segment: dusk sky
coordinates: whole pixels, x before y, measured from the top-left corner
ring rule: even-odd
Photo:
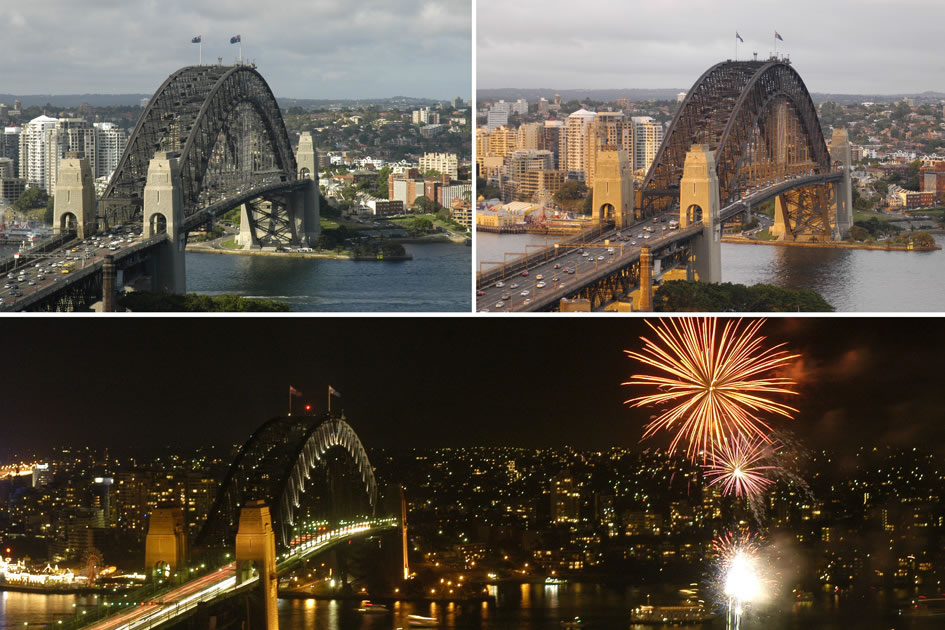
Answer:
[[[477,88],[619,89],[624,88],[676,88],[687,90],[708,67],[734,56],[736,30],[745,41],[739,44],[739,59],[747,59],[756,51],[762,59],[774,50],[774,31],[781,33],[777,51],[788,54],[811,92],[872,94],[911,93],[945,89],[945,59],[940,53],[941,26],[945,18],[945,5],[939,0],[835,0],[826,4],[820,0],[669,0],[653,1],[593,0],[577,3],[567,0],[510,3],[497,0],[477,1]]]
[[[193,36],[203,35],[203,63],[215,63],[219,55],[227,64],[235,62],[239,47],[228,42],[236,33],[241,35],[244,60],[254,61],[277,97],[328,99],[378,98],[400,96],[446,99],[471,95],[471,0],[358,0],[288,0],[267,3],[254,0],[178,0],[129,2],[125,0],[42,1],[5,5],[0,26],[0,40],[4,45],[3,93],[19,94],[122,93],[152,93],[175,69],[198,62],[198,45],[190,43]]]
[[[0,370],[3,395],[1,450],[48,447],[57,444],[125,446],[220,444],[242,443],[263,421],[286,412],[288,387],[293,384],[318,409],[324,410],[328,384],[339,390],[347,416],[368,448],[399,446],[517,445],[534,447],[572,445],[580,448],[637,447],[650,412],[627,408],[622,402],[638,393],[620,384],[641,368],[622,351],[640,348],[640,334],[651,334],[641,318],[594,317],[468,320],[460,318],[126,318],[54,320],[42,318],[10,320],[5,341],[8,359]],[[791,369],[801,395],[789,401],[801,410],[794,421],[775,422],[776,427],[792,429],[808,446],[838,448],[861,444],[939,448],[945,441],[945,396],[941,385],[945,367],[945,333],[938,319],[864,318],[770,318],[761,330],[772,343],[786,341],[789,349],[804,355]]]

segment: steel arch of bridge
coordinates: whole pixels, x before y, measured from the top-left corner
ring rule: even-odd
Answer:
[[[228,472],[197,541],[198,546],[232,545],[235,540],[241,506],[252,500],[263,500],[270,508],[278,544],[283,548],[289,547],[296,512],[312,469],[325,459],[326,453],[334,448],[342,448],[356,467],[372,512],[377,508],[377,487],[373,471],[365,450],[354,430],[344,419],[326,416],[277,417],[263,424],[240,449]]]
[[[107,224],[119,223],[138,218],[143,202],[143,193],[150,161],[158,151],[179,153],[185,218],[195,215],[202,205],[214,203],[206,183],[208,175],[227,176],[233,181],[256,185],[265,180],[292,182],[297,178],[296,162],[276,99],[263,77],[252,66],[187,66],[169,76],[150,99],[127,144],[118,166],[103,195],[101,204]],[[212,163],[226,165],[233,172],[208,172]],[[258,142],[246,147],[246,128],[250,128]],[[225,196],[225,190],[218,190],[218,196]]]
[[[674,117],[644,181],[640,206],[644,216],[667,207],[678,197],[686,154],[694,143],[706,145],[715,153],[722,206],[737,200],[753,173],[765,170],[771,178],[802,174],[820,174],[830,171],[831,162],[814,104],[802,79],[789,63],[776,60],[763,61],[723,62],[708,69],[693,85]],[[789,127],[788,147],[778,147],[778,125]],[[786,162],[779,165],[761,164],[779,150]],[[780,121],[773,120],[779,108],[783,113]]]

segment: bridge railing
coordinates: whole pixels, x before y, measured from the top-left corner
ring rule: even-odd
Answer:
[[[76,233],[72,231],[63,233],[57,234],[35,242],[32,246],[19,252],[19,260],[12,255],[4,257],[0,260],[0,273],[4,273],[13,268],[24,265],[23,259],[27,259],[36,257],[50,251],[56,250],[64,244],[73,240],[76,238]]]

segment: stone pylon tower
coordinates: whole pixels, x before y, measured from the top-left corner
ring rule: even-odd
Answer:
[[[270,510],[263,501],[249,501],[241,510],[236,538],[236,557],[238,582],[252,566],[259,575],[259,594],[262,599],[261,606],[251,612],[253,619],[249,627],[258,629],[264,627],[268,630],[278,630],[277,596],[278,578],[276,571],[275,537]]]
[[[592,200],[592,217],[593,221],[613,220],[617,229],[625,227],[632,220],[634,199],[633,194],[633,179],[629,157],[626,151],[609,147],[600,150],[597,154]]]
[[[701,221],[703,225],[702,235],[692,240],[693,269],[701,282],[717,283],[721,281],[721,244],[720,203],[719,185],[714,154],[706,145],[693,145],[686,156],[683,175],[680,184],[680,229],[684,228],[693,223]]]
[[[89,159],[78,152],[67,152],[59,164],[59,173],[57,177],[54,204],[54,230],[63,231],[71,219],[75,224],[78,238],[83,239],[95,233],[97,227],[96,204],[93,178]]]
[[[311,180],[312,184],[295,193],[290,201],[296,221],[296,229],[301,241],[307,246],[313,246],[320,233],[320,220],[318,172],[317,154],[311,132],[303,132],[300,137],[296,159],[299,171],[298,178]]]
[[[183,514],[180,507],[172,508],[156,508],[150,513],[147,537],[146,535],[145,565],[148,572],[152,571],[161,563],[165,564],[172,571],[184,566],[186,562],[186,537]]]
[[[149,165],[144,193],[143,238],[149,238],[165,230],[168,236],[168,241],[157,256],[152,270],[153,288],[157,291],[177,293],[184,293],[186,289],[185,262],[186,233],[181,230],[183,219],[183,202],[178,157],[176,153],[156,152]]]
[[[843,178],[834,196],[836,205],[836,224],[834,238],[847,238],[853,224],[852,211],[853,213],[851,172],[852,164],[852,153],[846,129],[842,128],[835,128],[832,135],[830,151],[832,162],[840,162],[843,168]]]

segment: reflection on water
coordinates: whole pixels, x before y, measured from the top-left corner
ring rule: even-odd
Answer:
[[[630,625],[630,609],[647,602],[647,594],[652,595],[652,604],[671,604],[678,599],[678,589],[671,586],[634,587],[569,583],[558,585],[535,584],[531,585],[503,584],[491,588],[489,602],[439,603],[394,602],[391,614],[369,615],[357,613],[357,601],[279,599],[279,627],[283,630],[390,630],[409,627],[407,616],[412,614],[439,618],[441,628],[481,628],[485,630],[562,630],[561,622],[581,617],[583,627],[605,630],[642,630],[662,627]],[[742,620],[742,629],[796,630],[856,628],[866,630],[885,630],[889,628],[924,630],[944,627],[940,618],[912,619],[900,616],[896,604],[903,596],[871,591],[858,595],[818,595],[814,602],[797,603],[788,601],[763,609],[749,611]],[[21,630],[24,625],[55,625],[58,620],[68,620],[96,601],[94,597],[6,592],[0,592],[0,629]],[[702,628],[724,628],[724,619],[720,618]]]

